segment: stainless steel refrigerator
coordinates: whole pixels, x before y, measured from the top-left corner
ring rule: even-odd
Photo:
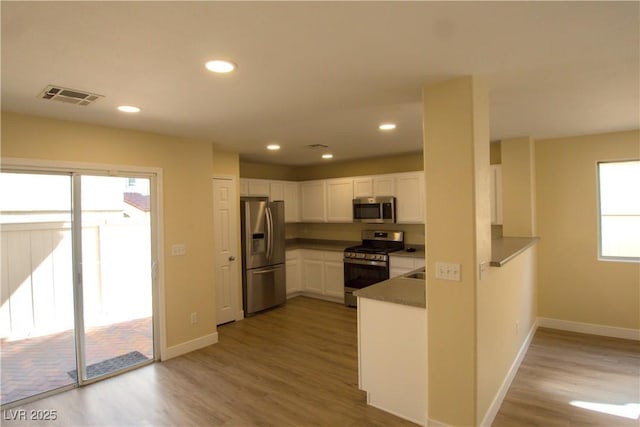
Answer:
[[[243,305],[245,315],[250,315],[263,310],[286,303],[285,245],[284,206],[284,202],[280,201],[269,202],[266,198],[243,198],[241,200],[242,265],[243,269]]]

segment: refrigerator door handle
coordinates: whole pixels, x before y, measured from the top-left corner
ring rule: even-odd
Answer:
[[[265,274],[273,272],[278,271],[278,268],[273,268],[269,269],[256,271],[253,271],[252,274],[256,275],[261,274]]]
[[[267,260],[271,260],[273,252],[273,223],[271,211],[268,206],[265,211],[266,217],[267,233],[266,250],[266,254]]]

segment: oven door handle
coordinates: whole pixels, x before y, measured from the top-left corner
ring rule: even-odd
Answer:
[[[349,264],[366,265],[370,266],[387,267],[387,262],[382,261],[362,260],[357,259],[345,258],[344,260],[343,258],[344,264]]]

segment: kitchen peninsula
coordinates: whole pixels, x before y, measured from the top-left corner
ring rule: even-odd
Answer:
[[[367,403],[381,409],[422,425],[426,425],[427,416],[426,411],[427,378],[426,365],[426,288],[423,268],[414,271],[362,289],[354,293],[358,300],[358,340],[359,388],[367,393]]]

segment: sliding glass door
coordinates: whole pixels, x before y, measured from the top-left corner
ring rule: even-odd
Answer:
[[[1,172],[0,177],[0,201],[2,236],[2,302],[0,317],[2,346],[1,361],[1,404],[5,404],[60,388],[77,386],[154,360],[153,282],[152,267],[153,254],[151,177],[102,176],[83,174],[50,174],[18,172]]]
[[[74,308],[72,262],[72,204],[70,175],[8,173],[0,173],[1,291],[0,321],[1,367],[0,377],[1,403],[4,404],[63,387],[73,385],[76,381],[67,374],[76,368],[76,332],[74,326]]]
[[[84,364],[86,369],[84,380],[90,380],[153,359],[152,276],[150,198],[149,178],[134,178],[103,176],[81,176],[82,271]]]

